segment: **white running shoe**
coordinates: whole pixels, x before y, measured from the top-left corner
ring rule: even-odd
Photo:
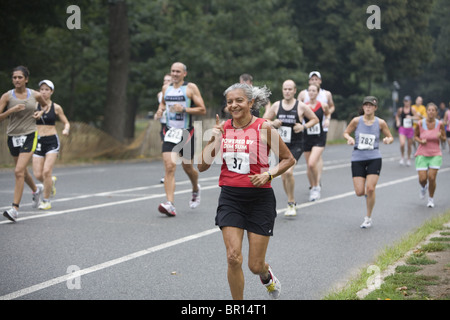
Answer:
[[[273,299],[278,299],[280,295],[281,291],[281,284],[279,280],[275,277],[272,270],[270,266],[269,267],[269,273],[271,278],[268,283],[264,283],[262,279],[260,277],[261,281],[266,288],[270,297]]]
[[[406,164],[406,166],[409,166],[407,167],[411,166],[411,162],[410,159],[407,159]]]
[[[284,215],[287,216],[295,216],[297,215],[296,208],[296,203],[292,202],[293,203],[288,203],[288,206],[286,210]]]
[[[321,196],[320,192],[321,192],[321,186],[311,187],[309,201],[314,201],[319,200]]]
[[[32,206],[33,208],[37,208],[40,202],[40,197],[41,197],[43,193],[44,187],[42,184],[38,184],[36,185],[37,189],[36,192],[33,193],[32,198],[33,203]]]
[[[198,191],[196,192],[192,192],[192,197],[189,203],[191,209],[194,209],[198,207],[200,203],[200,195],[201,191],[200,189],[200,185],[198,185]]]
[[[399,162],[399,164],[403,166],[404,164],[405,166],[405,162],[403,158],[401,158]]]
[[[421,186],[420,193],[420,199],[424,199],[426,195],[428,188],[428,183],[426,186],[422,187]]]
[[[432,208],[434,208],[434,199],[432,198],[428,198],[428,200],[427,207]]]
[[[176,211],[174,205],[169,201],[160,204],[158,208],[159,212],[163,214],[165,214],[170,217],[175,217],[176,215]]]
[[[372,225],[372,219],[366,216],[363,223],[361,224],[360,228],[370,228]]]
[[[18,211],[13,207],[3,212],[3,216],[12,221],[15,222],[18,217]]]

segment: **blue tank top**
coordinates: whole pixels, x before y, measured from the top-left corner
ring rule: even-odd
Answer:
[[[190,115],[184,112],[180,113],[172,112],[171,107],[176,104],[179,104],[187,108],[191,108],[191,99],[188,98],[186,92],[188,82],[184,82],[182,86],[178,88],[174,88],[172,84],[166,89],[165,93],[164,98],[166,105],[166,123],[169,128],[184,129],[188,129],[192,127],[191,119]]]
[[[375,120],[373,124],[369,126],[364,123],[363,116],[360,116],[359,121],[357,127],[355,131],[355,144],[354,149],[352,153],[351,161],[360,161],[376,159],[381,158],[381,154],[379,148],[379,141],[380,133],[379,118],[375,116]]]

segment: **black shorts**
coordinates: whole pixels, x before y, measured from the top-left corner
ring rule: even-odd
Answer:
[[[277,217],[276,206],[276,199],[272,188],[254,188],[236,187],[222,186],[218,204],[217,212],[215,220],[215,224],[221,228],[226,227],[235,227],[243,229],[253,233],[265,236],[272,236],[276,215]]]
[[[10,152],[10,154],[14,157],[18,157],[20,153],[25,153],[34,152],[36,148],[37,142],[37,131],[27,135],[19,136],[8,136],[7,142]]]
[[[189,130],[187,129],[183,129],[183,137],[181,141],[177,144],[170,142],[163,141],[162,148],[162,152],[175,152],[179,154],[183,158],[192,160],[194,157],[194,129]]]
[[[374,159],[361,161],[352,161],[351,165],[352,171],[352,177],[365,177],[370,174],[379,175],[382,167],[382,160],[383,159],[379,158],[378,159]]]
[[[40,157],[44,157],[48,153],[59,153],[60,146],[59,137],[56,135],[52,135],[50,136],[39,136],[38,139],[37,146],[35,152],[33,156]]]
[[[299,160],[303,152],[303,142],[299,142],[301,143],[289,144],[287,144],[288,147],[292,154],[296,160],[297,161]]]
[[[310,152],[312,149],[312,147],[325,147],[326,143],[327,137],[326,133],[323,132],[322,134],[318,135],[305,135],[304,142],[304,152]]]

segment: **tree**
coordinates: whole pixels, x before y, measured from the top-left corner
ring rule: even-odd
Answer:
[[[125,0],[110,0],[109,3],[109,65],[107,91],[106,103],[104,115],[103,130],[120,141],[124,141],[127,123],[127,87],[129,72],[130,48],[130,44],[128,26],[127,5]]]

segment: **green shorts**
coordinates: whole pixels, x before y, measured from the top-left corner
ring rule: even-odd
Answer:
[[[434,169],[440,169],[440,168],[442,164],[442,156],[427,156],[418,155],[415,159],[415,166],[417,171],[419,171],[428,170],[429,168]]]

